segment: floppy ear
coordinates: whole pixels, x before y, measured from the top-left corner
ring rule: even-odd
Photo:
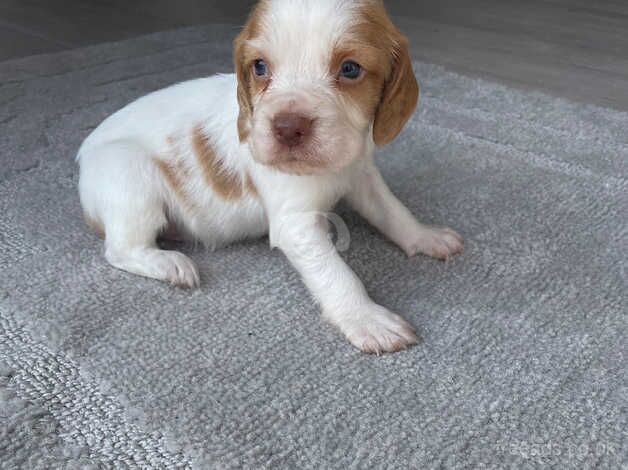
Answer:
[[[237,98],[239,109],[238,122],[237,120],[239,138],[241,142],[245,141],[250,131],[250,121],[253,111],[250,86],[251,74],[245,59],[244,48],[246,41],[249,37],[249,30],[248,26],[235,38],[233,45],[233,59],[237,80]]]
[[[395,44],[392,51],[392,70],[384,85],[382,96],[375,115],[373,130],[373,138],[376,145],[383,145],[393,140],[399,133],[412,114],[418,101],[419,87],[413,71],[408,51],[408,40],[398,30],[395,35]]]
[[[239,107],[238,126],[238,134],[241,142],[246,140],[250,132],[251,118],[253,114],[252,83],[251,65],[248,61],[246,51],[247,42],[260,34],[261,22],[262,17],[267,8],[267,0],[260,0],[253,8],[242,31],[238,34],[233,43],[233,59],[237,80],[237,98]]]

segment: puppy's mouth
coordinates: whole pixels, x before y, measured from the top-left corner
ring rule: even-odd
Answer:
[[[298,174],[319,174],[328,171],[330,166],[330,160],[322,155],[319,148],[312,142],[307,144],[292,147],[279,144],[275,148],[272,153],[272,157],[266,164],[284,172]]]

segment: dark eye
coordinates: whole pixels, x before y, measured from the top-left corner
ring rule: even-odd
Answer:
[[[340,72],[340,76],[351,80],[355,80],[360,76],[362,69],[360,65],[352,61],[346,61],[341,65]]]
[[[254,70],[256,75],[262,77],[262,76],[266,76],[268,72],[268,68],[264,60],[262,59],[256,59],[254,62]]]

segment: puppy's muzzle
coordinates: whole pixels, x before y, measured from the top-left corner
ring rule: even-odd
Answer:
[[[290,148],[298,147],[307,142],[312,134],[313,120],[306,116],[291,112],[283,112],[277,114],[272,121],[273,134],[276,140],[281,144]]]

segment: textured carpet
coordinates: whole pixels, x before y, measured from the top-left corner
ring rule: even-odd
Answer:
[[[212,253],[191,246],[183,248],[199,263],[204,286],[190,292],[112,269],[102,258],[102,244],[82,223],[77,191],[76,149],[87,133],[111,112],[144,93],[184,79],[230,70],[230,40],[236,29],[219,26],[162,33],[132,40],[0,64],[0,467],[5,468],[176,468],[537,468],[627,468],[627,382],[628,115],[459,76],[430,65],[415,63],[423,93],[419,109],[399,139],[379,152],[378,163],[394,191],[423,221],[450,225],[466,237],[466,252],[447,264],[421,256],[410,260],[351,212],[338,208],[351,233],[351,246],[343,255],[362,278],[375,300],[402,314],[418,327],[423,342],[406,352],[380,357],[361,355],[320,318],[316,307],[281,253],[269,250],[266,240],[243,243]]]

